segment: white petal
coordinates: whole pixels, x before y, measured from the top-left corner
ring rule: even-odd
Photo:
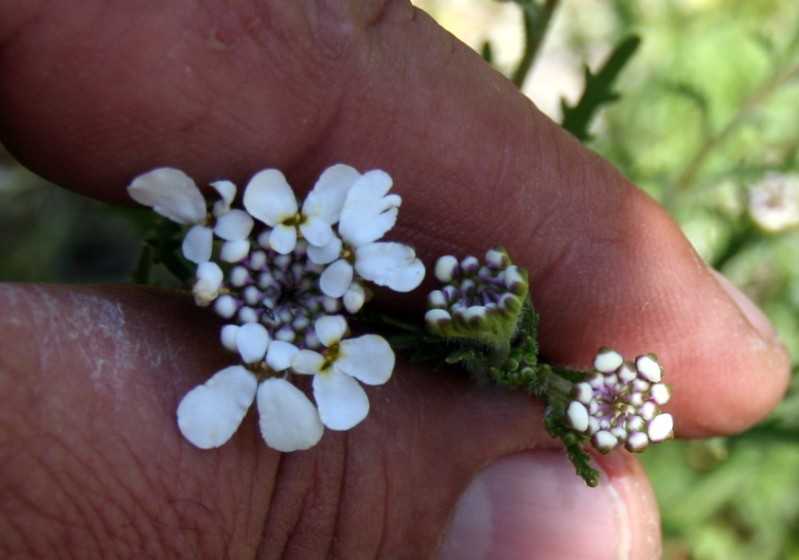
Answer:
[[[294,357],[292,361],[292,368],[296,373],[303,374],[318,374],[320,373],[325,362],[324,356],[312,350],[300,350]]]
[[[345,309],[350,313],[353,314],[357,313],[362,307],[365,302],[366,296],[366,292],[359,282],[352,282],[343,296],[343,301]]]
[[[266,356],[266,363],[273,371],[282,371],[291,367],[294,359],[299,351],[295,345],[281,340],[272,340],[269,345]]]
[[[400,243],[373,243],[356,249],[355,271],[362,277],[379,285],[388,287],[395,291],[406,292],[413,290],[422,282],[425,272],[424,265],[415,257],[415,253],[412,248]]]
[[[180,430],[186,439],[199,448],[206,449],[217,447],[228,441],[240,424],[256,394],[257,382],[255,376],[242,366],[232,366],[219,371],[204,384],[196,387],[184,396],[177,409],[177,417]]]
[[[382,336],[368,334],[352,339],[341,340],[339,357],[334,364],[334,368],[354,377],[364,383],[371,385],[379,385],[385,383],[391,376],[395,362],[395,356],[389,344]]]
[[[342,247],[342,243],[341,239],[334,235],[326,245],[322,246],[309,245],[307,248],[307,253],[310,260],[317,264],[327,264],[333,262],[341,256]]]
[[[246,363],[252,363],[264,360],[269,343],[269,336],[265,327],[258,323],[247,323],[239,328],[236,334],[236,345],[242,359]]]
[[[331,297],[338,298],[343,296],[352,282],[353,274],[353,267],[345,260],[341,259],[329,265],[322,273],[319,282],[319,286],[323,293]]]
[[[236,194],[236,185],[230,181],[225,180],[221,180],[210,183],[220,196],[221,200],[217,201],[214,205],[214,216],[220,216],[226,213],[230,210],[230,206]]]
[[[193,287],[193,292],[196,302],[200,305],[206,304],[217,298],[223,279],[223,273],[219,266],[213,262],[203,262],[198,265],[196,273],[196,280]]]
[[[374,170],[366,173],[352,186],[347,196],[342,212],[338,229],[343,238],[352,245],[356,247],[371,243],[380,238],[394,226],[401,202],[401,198],[397,195],[385,195],[391,187],[392,181],[389,175],[379,170]]]
[[[279,253],[284,255],[292,252],[296,248],[297,232],[295,227],[279,224],[274,227],[269,238],[269,243],[272,249]]]
[[[245,240],[227,241],[223,243],[220,249],[219,258],[221,261],[231,263],[238,262],[246,258],[250,251],[251,247],[249,240]]]
[[[206,203],[202,194],[192,179],[182,171],[171,168],[158,168],[135,178],[127,188],[129,194],[133,199],[141,204],[152,207],[154,211],[177,223],[184,224],[194,224],[201,223],[206,218]]]
[[[210,260],[213,242],[213,232],[210,228],[200,225],[194,225],[187,233],[182,243],[182,251],[184,256],[189,260],[198,264]]]
[[[335,234],[330,224],[318,217],[309,217],[300,227],[301,232],[310,245],[314,246],[324,246],[332,240]]]
[[[369,410],[368,398],[362,387],[353,377],[334,370],[328,374],[316,375],[313,379],[314,396],[318,407],[321,420],[324,425],[333,430],[346,430],[352,428],[365,418]]]
[[[348,192],[352,186],[361,176],[355,168],[342,164],[337,164],[326,169],[319,178],[312,191],[307,195],[302,208],[303,215],[310,217],[317,216],[329,224],[333,224],[338,221]]]
[[[257,392],[257,405],[260,417],[259,424],[264,439],[269,446],[279,451],[288,452],[307,449],[314,446],[321,439],[324,429],[316,409],[309,399],[300,390],[284,379],[270,378],[261,383]]]
[[[214,233],[219,237],[225,240],[242,240],[248,237],[253,227],[254,223],[252,217],[242,210],[237,209],[233,209],[217,218],[216,224],[214,228]]]
[[[296,214],[298,209],[295,195],[282,173],[275,169],[267,169],[256,174],[249,182],[244,192],[243,201],[244,206],[248,213],[259,220],[270,226],[274,226],[286,219]]]
[[[347,328],[346,319],[340,315],[326,316],[319,317],[314,324],[314,329],[319,340],[328,348],[341,340]]]

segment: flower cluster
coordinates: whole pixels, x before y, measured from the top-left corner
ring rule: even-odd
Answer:
[[[439,258],[435,267],[435,277],[445,285],[442,289],[431,291],[428,297],[428,309],[425,320],[428,331],[441,337],[471,339],[491,347],[507,344],[515,334],[518,319],[528,292],[528,283],[526,271],[512,264],[505,249],[500,247],[487,251],[483,264],[475,256],[467,256],[459,262],[454,256],[448,255]]]
[[[673,437],[673,420],[670,414],[661,412],[660,407],[669,401],[670,388],[661,382],[662,369],[653,354],[639,356],[634,362],[624,360],[618,352],[603,347],[594,360],[594,371],[582,382],[577,383],[573,390],[573,400],[569,403],[566,414],[568,423],[574,431],[590,436],[592,446],[605,454],[623,444],[629,451],[641,452],[651,443],[661,442]]]
[[[200,449],[218,447],[231,438],[254,401],[258,405],[261,433],[269,446],[281,451],[305,450],[319,442],[325,427],[344,431],[358,424],[368,414],[369,402],[361,383],[380,386],[390,378],[396,358],[386,339],[370,333],[351,339],[345,313],[357,314],[368,297],[367,281],[404,293],[418,287],[424,276],[424,267],[410,246],[379,240],[394,226],[402,199],[389,191],[393,181],[384,171],[374,170],[362,174],[345,164],[327,168],[301,205],[282,173],[274,169],[262,170],[251,179],[242,193],[243,208],[234,208],[237,187],[227,180],[210,183],[220,198],[208,204],[193,180],[178,169],[159,168],[136,178],[128,188],[129,196],[175,222],[190,226],[182,243],[183,256],[197,265],[192,291],[197,305],[211,307],[228,322],[221,330],[221,345],[239,355],[240,363],[223,369],[184,396],[177,409],[178,424],[183,435]],[[310,376],[315,404],[293,382],[303,376]]]

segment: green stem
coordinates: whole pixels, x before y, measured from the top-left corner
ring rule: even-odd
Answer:
[[[533,65],[541,46],[553,15],[559,3],[559,0],[546,0],[542,8],[534,4],[522,5],[522,11],[525,41],[524,50],[520,62],[511,77],[514,84],[521,89]]]

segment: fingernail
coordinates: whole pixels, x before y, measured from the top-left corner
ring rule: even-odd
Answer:
[[[762,338],[768,341],[774,341],[777,337],[777,332],[773,325],[760,308],[756,305],[724,276],[717,271],[711,269],[719,284],[728,295],[736,304],[745,317]]]
[[[624,503],[606,476],[602,476],[599,487],[589,488],[577,474],[563,452],[558,450],[524,452],[504,457],[493,463],[476,477],[460,498],[439,552],[439,560],[466,560],[500,558],[507,560],[539,558],[573,558],[614,559],[629,557],[631,542],[628,514]]]

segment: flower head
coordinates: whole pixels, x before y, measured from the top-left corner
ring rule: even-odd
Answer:
[[[441,289],[432,291],[428,297],[428,310],[425,316],[428,331],[446,338],[472,339],[494,348],[508,342],[514,334],[528,291],[528,283],[526,271],[512,264],[504,248],[498,247],[487,252],[483,263],[473,256],[469,256],[459,261],[453,256],[443,256],[437,262],[434,275],[446,285]]]
[[[654,354],[641,355],[632,362],[624,360],[621,354],[603,347],[594,360],[594,371],[582,382],[576,384],[566,414],[566,420],[573,430],[590,436],[592,445],[601,452],[606,453],[623,444],[629,451],[641,452],[651,443],[656,443],[673,438],[673,420],[670,414],[661,412],[660,407],[668,402],[670,395],[670,388],[661,382],[662,370]]]
[[[208,203],[193,181],[179,169],[159,168],[136,178],[127,189],[133,198],[179,224],[190,226],[182,243],[183,255],[198,265],[192,289],[197,305],[210,306],[228,322],[221,331],[222,346],[238,355],[240,363],[220,370],[205,383],[188,392],[178,407],[178,426],[187,439],[200,448],[215,448],[231,438],[254,400],[259,411],[261,432],[268,446],[281,451],[305,450],[319,442],[325,427],[344,431],[362,421],[369,409],[369,400],[360,384],[379,385],[390,379],[395,356],[384,338],[370,334],[346,339],[347,325],[341,311],[358,312],[366,299],[365,279],[403,292],[417,286],[425,271],[412,249],[399,243],[377,242],[395,223],[400,198],[387,193],[392,181],[382,170],[361,174],[347,165],[335,165],[323,172],[301,207],[282,173],[272,168],[256,173],[243,192],[243,208],[235,208],[236,185],[226,180],[210,184],[219,198]],[[292,381],[311,373],[314,403]]]

